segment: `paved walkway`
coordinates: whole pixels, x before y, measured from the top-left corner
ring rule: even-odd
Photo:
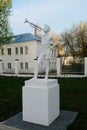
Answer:
[[[22,120],[22,112],[21,112],[14,116],[10,118],[4,122],[0,125],[0,130],[67,130],[67,128],[72,122],[73,124],[73,122],[75,119],[78,113],[76,112],[61,110],[60,115],[51,125],[47,127],[48,126],[43,126],[31,123],[26,122]]]
[[[59,74],[61,75],[53,74],[49,74],[50,79],[52,76],[52,78],[63,77],[70,77],[68,78],[72,77],[70,78],[77,77],[75,78],[83,77],[87,77],[87,75],[83,75],[69,74]],[[18,74],[17,77],[28,77],[32,78],[33,76],[33,74]],[[1,76],[17,76],[14,74],[1,74]],[[39,75],[37,76],[43,78],[45,76],[43,75]]]
[[[22,129],[18,129],[7,125],[1,124],[0,126],[0,130],[20,130]]]

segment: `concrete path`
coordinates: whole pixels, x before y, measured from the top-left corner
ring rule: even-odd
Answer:
[[[1,124],[0,126],[0,130],[20,130],[22,129],[18,129],[7,125]]]
[[[67,77],[71,78],[75,78],[73,77],[78,78],[83,77],[87,77],[87,75],[83,75],[69,74],[59,74],[61,75],[53,74],[49,74],[49,78],[53,78],[64,77],[69,78]],[[18,74],[17,77],[28,77],[33,78],[33,74]],[[14,76],[15,77],[17,75],[13,74],[1,74],[1,76]],[[43,75],[38,75],[38,77],[42,78],[46,77]]]

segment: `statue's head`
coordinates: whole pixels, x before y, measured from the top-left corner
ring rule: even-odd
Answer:
[[[49,26],[45,24],[43,29],[45,33],[50,31],[50,27]]]

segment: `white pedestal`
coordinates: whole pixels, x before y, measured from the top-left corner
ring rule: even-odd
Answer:
[[[58,117],[60,113],[59,96],[59,85],[57,84],[57,80],[55,79],[50,79],[46,80],[42,79],[38,79],[36,80],[31,80],[25,81],[25,86],[23,88],[23,120],[26,121],[33,123],[39,124],[42,125],[48,126]]]

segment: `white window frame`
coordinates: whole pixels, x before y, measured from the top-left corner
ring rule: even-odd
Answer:
[[[20,47],[20,54],[23,54],[23,47]]]
[[[15,54],[18,55],[18,47],[15,47]]]
[[[1,55],[4,55],[4,48],[2,48],[1,51]]]
[[[25,69],[28,69],[28,62],[25,62]]]
[[[7,48],[8,54],[9,55],[11,55],[11,48]]]
[[[20,69],[21,69],[25,68],[23,66],[23,62],[20,62]]]
[[[8,62],[7,65],[9,70],[11,70],[12,67],[10,62]]]
[[[25,46],[25,54],[28,54],[28,48],[29,47]]]

